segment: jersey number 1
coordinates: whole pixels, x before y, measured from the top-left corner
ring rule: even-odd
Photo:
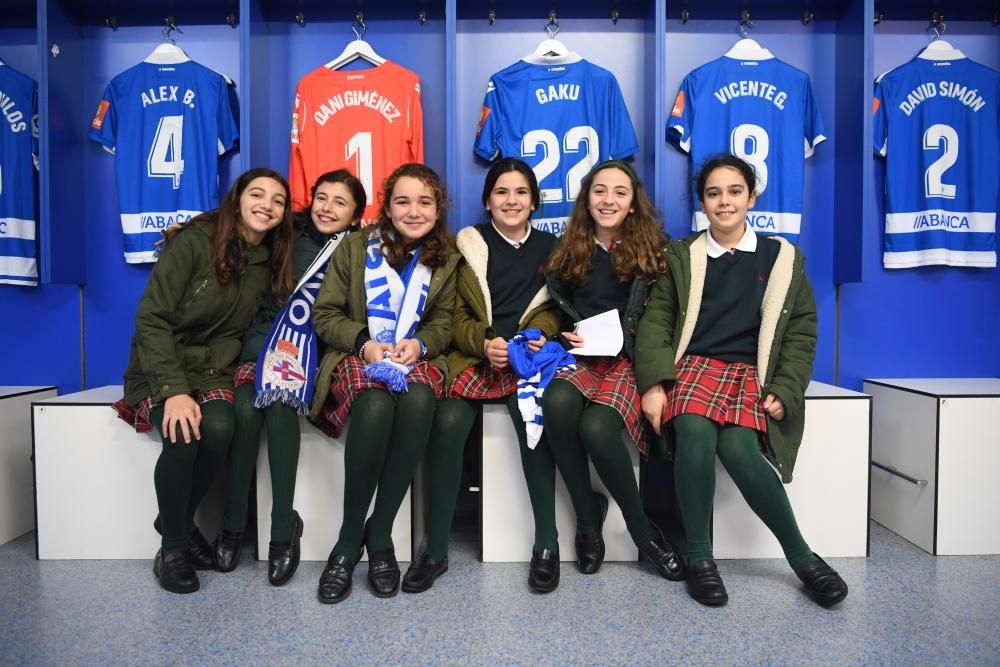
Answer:
[[[371,204],[373,200],[373,163],[372,132],[358,132],[352,136],[345,146],[345,158],[349,161],[354,157],[354,173],[364,186],[366,193],[366,204]]]
[[[184,162],[182,158],[183,128],[184,117],[181,115],[161,117],[148,154],[147,167],[147,175],[151,178],[171,178],[173,190],[179,189],[181,177],[184,171]]]

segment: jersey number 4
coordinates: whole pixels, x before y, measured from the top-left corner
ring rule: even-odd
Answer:
[[[183,128],[184,116],[178,115],[161,117],[148,154],[147,165],[147,175],[151,178],[172,178],[172,189],[178,189],[184,169],[184,162],[182,158]]]
[[[555,133],[544,129],[533,130],[526,133],[522,139],[521,152],[522,157],[535,157],[541,147],[543,157],[534,168],[535,175],[540,184],[558,168],[563,153],[574,154],[584,151],[582,156],[566,173],[565,188],[541,188],[541,202],[550,202],[573,201],[579,193],[582,179],[597,162],[600,154],[599,138],[595,128],[588,126],[578,126],[569,129],[565,134],[561,145]]]

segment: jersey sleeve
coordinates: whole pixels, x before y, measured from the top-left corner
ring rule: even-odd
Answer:
[[[409,161],[419,163],[423,163],[424,159],[424,150],[422,112],[421,91],[419,79],[414,84],[411,94],[409,106],[408,140],[409,152]]]
[[[234,147],[239,138],[239,132],[235,121],[231,103],[230,88],[224,77],[220,77],[219,86],[219,96],[217,110],[218,146],[218,154],[222,155]]]
[[[693,104],[694,99],[692,82],[689,75],[682,82],[675,99],[667,125],[667,131],[668,139],[673,139],[682,150],[689,153],[691,149],[691,139],[694,121]]]
[[[502,155],[502,148],[500,144],[499,97],[493,80],[490,80],[483,103],[477,128],[477,136],[474,147],[474,153],[487,160],[493,160]]]
[[[873,146],[874,152],[884,157],[887,153],[887,143],[888,133],[886,107],[884,98],[885,92],[883,84],[881,82],[876,83],[873,101]]]
[[[826,140],[819,110],[809,78],[805,77],[803,96],[804,104],[804,155],[807,159],[812,155],[817,145]]]
[[[117,97],[115,93],[114,82],[110,82],[105,89],[95,115],[92,121],[88,135],[91,139],[103,145],[109,152],[114,153],[116,146],[116,133],[118,120]]]
[[[296,211],[304,209],[308,204],[309,187],[306,181],[301,151],[301,142],[303,129],[302,122],[307,115],[305,111],[305,104],[302,97],[300,85],[296,92],[292,117],[290,157],[288,178],[292,202],[292,210]]]
[[[611,131],[611,138],[607,152],[610,159],[621,159],[637,153],[639,149],[638,142],[631,119],[618,82],[612,77],[610,82],[608,115]]]

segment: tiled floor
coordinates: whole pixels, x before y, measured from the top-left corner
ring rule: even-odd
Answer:
[[[662,580],[641,563],[607,563],[596,576],[583,576],[565,562],[558,591],[548,595],[532,594],[526,586],[526,564],[480,564],[471,540],[457,540],[451,550],[451,568],[428,593],[377,600],[366,588],[366,565],[358,565],[352,598],[336,606],[319,605],[314,595],[323,563],[305,562],[287,587],[274,589],[266,581],[266,563],[245,561],[233,574],[202,573],[202,591],[186,596],[167,594],[154,583],[150,561],[35,561],[32,533],[0,547],[0,665],[23,664],[65,665],[238,663],[267,664],[540,664],[869,664],[1000,665],[1000,557],[933,557],[873,523],[870,559],[830,559],[852,588],[848,599],[834,611],[821,609],[800,593],[797,579],[783,561],[751,560],[719,562],[732,600],[722,609],[702,608],[687,597],[682,585]]]

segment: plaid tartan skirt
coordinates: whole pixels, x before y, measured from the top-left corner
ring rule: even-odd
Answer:
[[[487,400],[503,398],[515,392],[517,388],[518,376],[509,365],[501,369],[496,369],[487,360],[465,370],[455,379],[449,392],[450,397],[478,400]]]
[[[233,382],[234,390],[245,384],[254,383],[256,380],[256,361],[245,361],[237,367],[233,375]]]
[[[588,401],[613,408],[623,418],[629,437],[643,456],[647,455],[646,423],[642,416],[640,396],[637,389],[633,364],[624,356],[616,357],[577,357],[575,369],[559,371],[554,378],[571,382]]]
[[[137,404],[132,406],[127,406],[122,398],[110,407],[117,412],[118,417],[134,428],[137,433],[144,433],[151,431],[154,425],[150,421],[151,412],[157,407],[161,405],[166,401],[154,401],[152,395],[148,395]],[[234,391],[229,389],[214,389],[195,392],[194,398],[200,405],[212,400],[226,400],[230,405],[234,404]]]
[[[340,436],[348,419],[353,402],[361,391],[373,389],[389,390],[384,383],[371,380],[363,371],[365,364],[360,358],[353,354],[344,358],[335,368],[332,375],[328,397],[320,412],[320,417],[317,426],[328,436],[335,438]],[[438,401],[443,397],[444,391],[445,374],[441,369],[426,361],[419,361],[407,376],[407,382],[424,384],[432,388]]]
[[[686,355],[679,363],[677,369],[677,380],[668,393],[668,401],[664,413],[664,423],[681,414],[695,414],[703,416],[720,425],[735,424],[766,434],[767,425],[759,379],[755,365],[743,362],[730,362],[694,355]]]

